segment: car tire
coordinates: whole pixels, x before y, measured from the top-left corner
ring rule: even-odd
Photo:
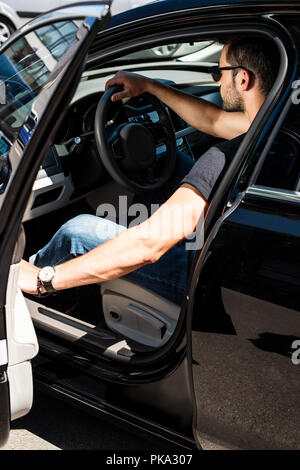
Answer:
[[[0,46],[4,43],[15,30],[15,29],[11,22],[6,18],[2,16],[0,16]]]

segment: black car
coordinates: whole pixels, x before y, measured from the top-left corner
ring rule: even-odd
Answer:
[[[157,2],[110,18],[108,1],[75,4],[40,16],[14,33],[2,47],[1,53],[9,67],[0,69],[0,274],[0,438],[3,445],[9,433],[10,422],[30,411],[33,394],[31,359],[35,385],[126,425],[142,429],[190,450],[211,447],[249,449],[295,449],[300,447],[300,408],[298,403],[300,348],[300,151],[298,56],[300,49],[300,2],[250,1],[171,0]],[[131,184],[118,165],[118,143],[113,140],[99,147],[99,135],[103,137],[116,112],[104,91],[105,81],[120,69],[136,71],[163,81],[179,89],[221,105],[218,85],[213,81],[208,70],[219,62],[220,50],[217,37],[249,34],[271,39],[276,43],[280,57],[280,69],[273,87],[240,145],[223,178],[219,181],[205,214],[204,243],[195,251],[184,303],[179,305],[124,279],[73,289],[45,298],[24,295],[17,287],[19,263],[45,244],[62,223],[79,214],[95,213],[102,204],[118,205],[120,195],[130,198],[140,190],[154,191],[155,185],[148,177]],[[172,137],[176,147],[197,159],[215,142],[215,138],[194,129],[160,103],[142,97],[122,104],[121,119],[153,126],[157,139],[157,155],[164,151]],[[167,120],[169,136],[164,135],[162,121]],[[158,53],[167,47],[173,52],[170,56]],[[101,127],[95,134],[94,119]]]

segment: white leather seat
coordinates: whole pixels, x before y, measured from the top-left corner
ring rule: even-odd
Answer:
[[[123,278],[105,282],[101,284],[101,289],[103,309],[105,320],[108,327],[112,330],[126,337],[148,346],[159,347],[165,344],[173,333],[179,317],[181,306],[172,302],[149,290]]]

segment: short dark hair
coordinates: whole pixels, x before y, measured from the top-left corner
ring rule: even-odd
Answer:
[[[221,43],[228,46],[226,58],[228,63],[232,65],[240,65],[252,71],[258,80],[261,92],[266,96],[272,88],[278,72],[280,61],[278,48],[273,41],[262,37],[254,37],[251,36],[247,37],[233,38],[221,39]]]

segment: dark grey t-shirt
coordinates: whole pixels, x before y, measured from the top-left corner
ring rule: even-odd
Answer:
[[[227,167],[231,161],[244,136],[244,134],[229,141],[223,141],[216,144],[201,156],[195,163],[189,173],[185,176],[180,184],[187,183],[195,187],[205,200],[208,201],[213,188],[221,174]]]

